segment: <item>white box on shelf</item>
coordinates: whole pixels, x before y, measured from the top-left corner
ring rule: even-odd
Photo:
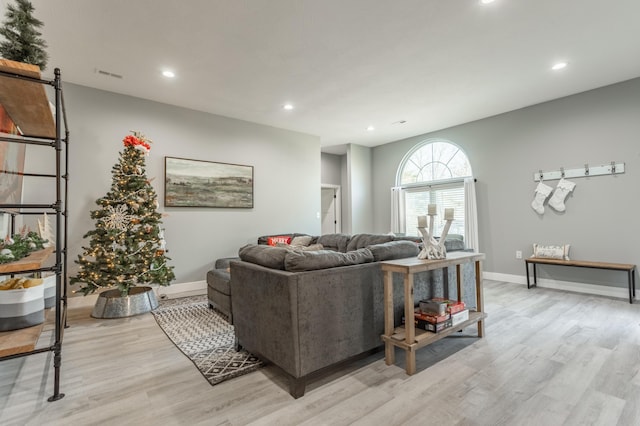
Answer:
[[[464,310],[459,312],[451,315],[452,325],[453,326],[454,326],[469,319],[469,311],[470,310],[466,309]]]

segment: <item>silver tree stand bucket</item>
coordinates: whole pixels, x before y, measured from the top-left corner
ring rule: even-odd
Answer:
[[[155,293],[151,287],[132,287],[128,296],[121,296],[120,290],[110,290],[100,293],[93,310],[91,316],[95,318],[123,318],[150,312],[158,307],[158,302]]]

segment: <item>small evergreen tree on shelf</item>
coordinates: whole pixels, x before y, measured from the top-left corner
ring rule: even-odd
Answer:
[[[47,46],[46,42],[41,38],[41,33],[37,30],[44,24],[33,15],[34,8],[28,0],[16,0],[17,6],[9,4],[5,15],[4,26],[0,28],[0,33],[6,41],[0,42],[0,56],[10,60],[31,64],[39,66],[41,70],[45,70],[48,59],[48,55],[45,50]]]
[[[138,132],[133,132],[123,140],[125,148],[120,154],[119,162],[112,167],[112,186],[106,196],[97,200],[98,209],[91,211],[91,218],[95,220],[95,228],[85,234],[83,238],[89,238],[89,247],[83,247],[84,253],[74,262],[80,266],[77,275],[70,278],[71,284],[82,283],[80,290],[86,295],[94,292],[101,287],[118,287],[122,296],[128,295],[131,288],[141,285],[153,283],[164,286],[168,285],[175,277],[172,266],[168,266],[165,250],[164,232],[161,228],[161,214],[157,212],[158,204],[157,195],[146,176],[145,167],[145,157],[150,149],[150,141]]]

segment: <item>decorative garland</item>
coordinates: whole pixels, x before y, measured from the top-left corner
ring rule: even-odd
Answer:
[[[16,234],[12,237],[7,237],[4,241],[0,242],[0,264],[15,261],[25,257],[33,252],[44,248],[43,244],[48,241],[43,239],[35,232],[31,231],[25,234]]]

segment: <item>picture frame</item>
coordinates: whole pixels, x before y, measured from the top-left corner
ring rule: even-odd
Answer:
[[[165,156],[165,174],[164,197],[165,207],[199,207],[222,208],[253,208],[253,166],[210,161],[179,158]]]

